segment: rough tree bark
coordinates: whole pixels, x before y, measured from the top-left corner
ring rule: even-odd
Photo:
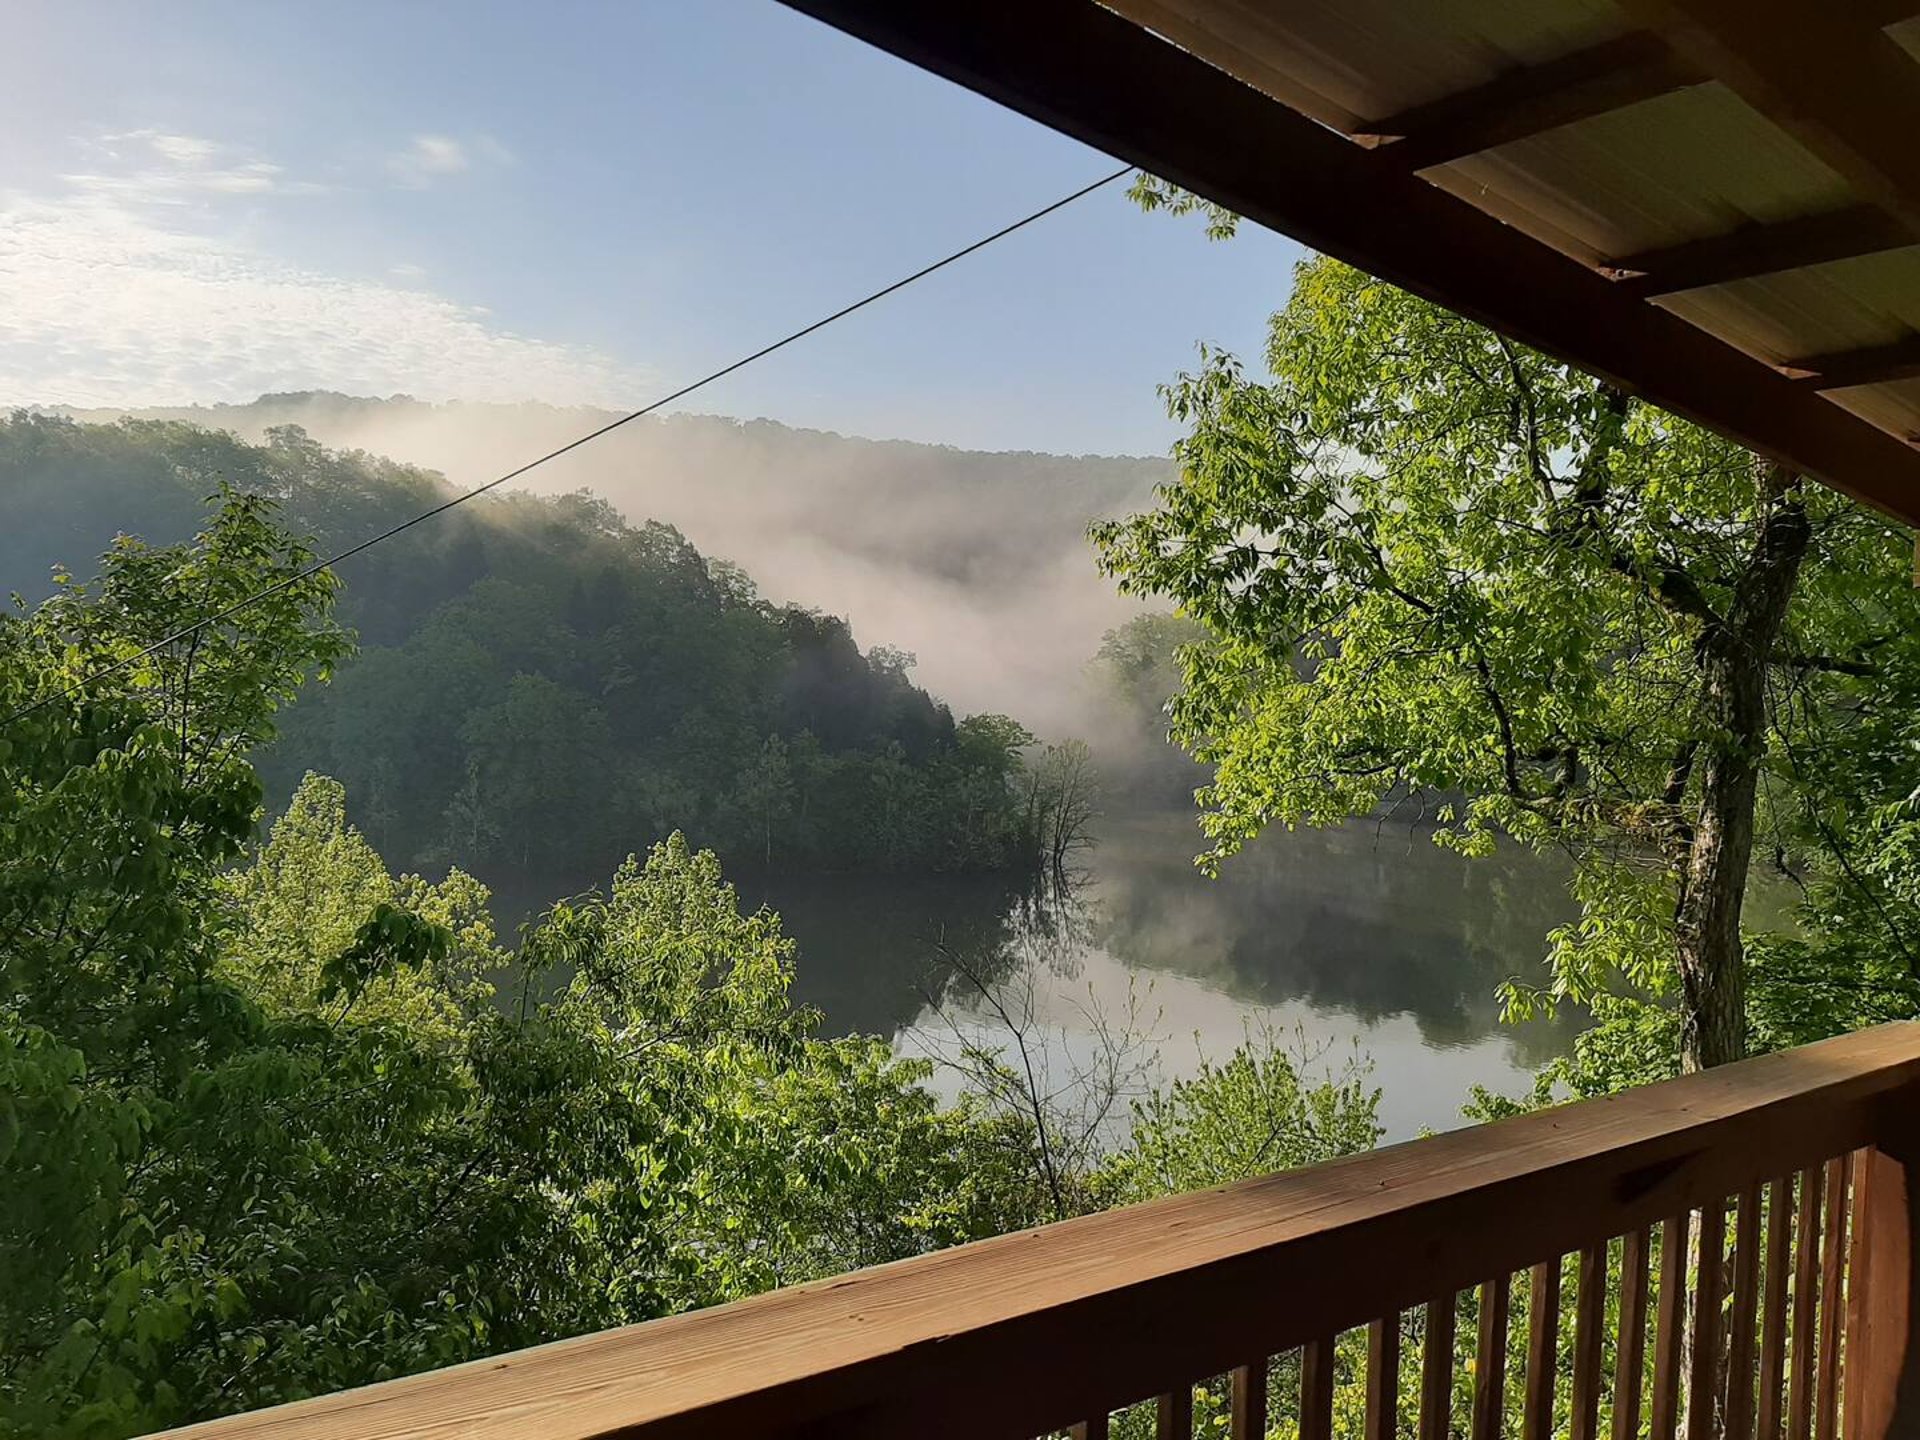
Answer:
[[[1723,615],[1706,626],[1699,640],[1701,741],[1693,767],[1700,781],[1698,807],[1683,839],[1675,927],[1683,1003],[1681,1046],[1683,1070],[1694,1071],[1741,1059],[1746,1053],[1745,968],[1740,921],[1754,838],[1757,783],[1766,743],[1766,682],[1811,533],[1795,475],[1765,462],[1758,465],[1762,502],[1750,554]]]

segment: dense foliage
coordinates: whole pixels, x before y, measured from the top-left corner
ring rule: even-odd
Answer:
[[[339,613],[364,646],[334,684],[293,711],[261,766],[276,805],[309,768],[342,779],[373,842],[403,865],[461,863],[562,878],[604,872],[623,853],[677,829],[739,861],[782,868],[959,869],[1027,864],[1048,844],[1020,781],[1025,731],[994,716],[955,723],[948,711],[910,681],[911,656],[881,648],[862,654],[843,620],[765,602],[738,568],[705,558],[668,525],[629,525],[608,505],[583,494],[548,500],[500,492],[410,530],[349,563]],[[78,564],[110,537],[92,532],[108,515],[128,533],[169,542],[192,532],[204,497],[220,484],[280,501],[287,524],[325,550],[363,538],[443,500],[450,492],[438,476],[360,453],[330,452],[286,426],[261,447],[174,421],[92,425],[21,414],[0,425],[0,489],[17,521],[0,540],[0,580],[32,595],[42,591],[49,555]]]
[[[1169,411],[1189,428],[1176,450],[1182,472],[1151,511],[1095,530],[1106,564],[1128,590],[1170,598],[1208,637],[1189,649],[1173,729],[1213,774],[1200,796],[1217,860],[1272,824],[1326,824],[1395,807],[1439,814],[1441,841],[1480,855],[1502,834],[1570,853],[1583,918],[1555,935],[1545,987],[1515,986],[1515,1005],[1596,999],[1612,988],[1678,1006],[1670,1036],[1691,1065],[1736,1058],[1749,1047],[1912,1007],[1909,857],[1916,761],[1913,694],[1920,683],[1920,605],[1909,579],[1911,536],[1877,515],[1496,334],[1329,260],[1301,265],[1289,304],[1273,318],[1264,381],[1219,353],[1168,389]],[[1799,988],[1750,1008],[1742,910],[1753,856],[1810,891],[1807,940],[1768,947],[1760,976]]]
[[[6,705],[45,700],[6,733],[0,934],[0,1413],[11,1433],[115,1434],[347,1384],[701,1303],[999,1230],[1026,1216],[1020,1136],[990,1118],[943,1108],[917,1084],[925,1072],[869,1040],[821,1041],[787,998],[791,950],[772,914],[741,915],[713,860],[676,836],[618,870],[607,893],[556,907],[527,937],[508,992],[478,885],[457,872],[437,887],[394,877],[346,822],[338,786],[310,778],[253,862],[232,873],[262,791],[246,759],[303,673],[342,649],[324,615],[331,579],[317,574],[218,628],[69,698],[57,689],[193,609],[297,572],[306,556],[268,526],[257,502],[232,500],[195,546],[170,552],[123,544],[93,594],[72,588],[2,631]]]
[[[166,550],[122,541],[90,588],[62,579],[53,599],[0,625],[0,934],[0,1435],[115,1436],[333,1389],[717,1301],[1010,1229],[1057,1213],[1036,1150],[1046,1121],[978,1097],[946,1105],[924,1086],[929,1071],[872,1038],[821,1039],[789,997],[793,950],[771,912],[743,913],[715,858],[676,834],[617,868],[608,889],[551,907],[511,956],[496,944],[482,885],[457,869],[438,883],[393,874],[349,818],[339,783],[309,775],[261,843],[251,844],[263,790],[250,762],[307,674],[326,671],[346,647],[329,614],[335,582],[271,523],[263,501],[229,495],[195,542]],[[1311,1158],[1373,1142],[1372,1095],[1355,1084],[1304,1084],[1281,1057],[1238,1059],[1141,1111],[1152,1151],[1091,1160],[1071,1188],[1082,1204],[1179,1183],[1153,1156],[1202,1152],[1216,1136],[1272,1131],[1280,1145],[1231,1152],[1207,1174]],[[101,670],[193,617],[280,581],[273,597],[108,675]]]

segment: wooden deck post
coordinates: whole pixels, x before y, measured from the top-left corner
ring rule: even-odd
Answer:
[[[1879,1146],[1859,1151],[1855,1156],[1853,1230],[1848,1261],[1848,1309],[1845,1336],[1843,1417],[1846,1440],[1887,1440],[1920,1434],[1920,1366],[1913,1348],[1920,1340],[1915,1308],[1920,1292],[1916,1271],[1920,1250],[1914,1243],[1916,1214],[1920,1212],[1920,1112],[1920,1096],[1907,1093],[1888,1106],[1904,1111]]]

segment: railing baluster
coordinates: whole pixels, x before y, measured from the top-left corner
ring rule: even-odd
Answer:
[[[1237,1367],[1231,1376],[1231,1411],[1230,1440],[1265,1440],[1267,1420],[1267,1364],[1263,1361]]]
[[[1758,1185],[1749,1187],[1740,1194],[1737,1207],[1731,1307],[1728,1316],[1727,1377],[1724,1413],[1726,1440],[1752,1440],[1754,1416],[1754,1370],[1755,1336],[1759,1284],[1761,1195]]]
[[[1820,1169],[1811,1166],[1800,1173],[1792,1305],[1791,1355],[1789,1376],[1788,1433],[1790,1440],[1809,1440],[1812,1434],[1814,1334],[1820,1219]]]
[[[1456,1296],[1451,1293],[1431,1300],[1426,1307],[1426,1331],[1423,1351],[1421,1397],[1418,1431],[1419,1440],[1448,1440],[1451,1428],[1452,1388],[1456,1326]]]
[[[1528,1337],[1522,1423],[1522,1440],[1549,1440],[1553,1430],[1558,1343],[1558,1321],[1562,1260],[1558,1257],[1532,1267],[1530,1278]]]
[[[1763,1285],[1756,1440],[1780,1440],[1782,1385],[1786,1361],[1788,1281],[1791,1265],[1791,1230],[1794,1207],[1792,1176],[1777,1178],[1768,1185],[1765,1271]]]
[[[1471,1440],[1500,1440],[1504,1422],[1505,1379],[1511,1287],[1511,1275],[1504,1275],[1482,1284],[1479,1294],[1479,1312],[1471,1422]]]
[[[1367,1364],[1364,1440],[1396,1440],[1397,1431],[1400,1356],[1401,1315],[1396,1313],[1369,1324]]]
[[[1192,1389],[1189,1384],[1174,1392],[1157,1397],[1156,1430],[1157,1440],[1191,1440],[1193,1429],[1193,1412]]]
[[[1570,1440],[1597,1440],[1600,1378],[1607,1281],[1608,1246],[1604,1241],[1581,1250],[1577,1265],[1573,1367],[1571,1387]]]
[[[1306,1344],[1302,1350],[1299,1440],[1332,1440],[1336,1345],[1335,1336],[1327,1335]]]
[[[1848,1191],[1852,1157],[1850,1153],[1830,1160],[1826,1165],[1822,1245],[1820,1309],[1815,1406],[1815,1440],[1833,1440],[1837,1432],[1840,1363],[1843,1344],[1842,1316]]]
[[[1612,1440],[1636,1440],[1639,1434],[1646,1330],[1646,1308],[1649,1274],[1649,1233],[1644,1229],[1631,1232],[1623,1240],[1619,1314],[1619,1327],[1614,1384]]]
[[[1690,1216],[1686,1211],[1667,1219],[1662,1225],[1659,1291],[1657,1299],[1654,1375],[1650,1409],[1650,1440],[1671,1440],[1676,1431],[1685,1322],[1685,1287]]]
[[[1713,1440],[1717,1434],[1716,1413],[1721,1298],[1726,1213],[1724,1200],[1716,1200],[1701,1208],[1693,1317],[1692,1347],[1687,1400],[1687,1440]]]

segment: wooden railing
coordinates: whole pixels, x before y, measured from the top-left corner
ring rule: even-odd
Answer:
[[[1193,1433],[1196,1387],[1240,1438],[1292,1421],[1302,1440],[1469,1437],[1831,1440],[1920,1435],[1920,1396],[1909,1377],[1913,1171],[1920,1158],[1920,1025],[1892,1025],[1625,1094],[1392,1147],[1343,1161],[1058,1224],[741,1302],[174,1432],[212,1440],[584,1440],[588,1437],[1103,1436],[1120,1423],[1169,1438]]]

